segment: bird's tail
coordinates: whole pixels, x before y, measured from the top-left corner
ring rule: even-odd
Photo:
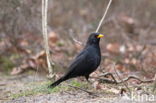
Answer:
[[[64,77],[63,77],[59,79],[47,87],[49,88],[53,88],[60,84],[61,82],[65,81]]]

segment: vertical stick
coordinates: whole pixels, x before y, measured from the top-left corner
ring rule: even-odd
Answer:
[[[50,61],[49,57],[50,58],[49,48],[48,41],[47,26],[47,16],[48,4],[48,0],[42,0],[42,29],[44,41],[44,45],[46,53],[46,57],[48,68],[49,73],[49,77],[52,78],[54,77],[53,69],[51,65]],[[54,63],[52,62],[53,67],[54,65]]]

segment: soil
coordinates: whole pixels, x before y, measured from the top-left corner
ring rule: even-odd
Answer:
[[[46,78],[39,76],[36,75],[34,79],[34,75],[30,75],[24,74],[25,75],[13,76],[2,75],[3,78],[0,78],[0,103],[155,103],[155,101],[150,102],[148,101],[133,101],[129,98],[125,96],[115,95],[107,93],[98,94],[100,95],[97,97],[89,94],[85,92],[80,90],[70,91],[64,91],[55,93],[45,94],[41,94],[17,97],[18,98],[10,98],[11,94],[13,94],[21,92],[23,89],[24,91],[24,87],[34,82],[44,81],[48,80]]]

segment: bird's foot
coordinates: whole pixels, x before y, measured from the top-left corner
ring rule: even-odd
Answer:
[[[87,80],[87,82],[89,85],[93,85],[93,82],[91,80]]]

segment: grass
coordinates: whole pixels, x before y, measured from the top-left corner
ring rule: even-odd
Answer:
[[[87,88],[87,90],[91,90],[92,92],[99,93],[97,92],[101,93],[106,94],[107,97],[111,96],[115,97],[119,95],[118,92],[116,95],[116,92],[112,89],[111,91],[110,88],[115,88],[115,90],[120,91],[120,88],[123,88],[123,85],[113,85],[105,84],[106,89],[104,90],[98,90],[100,91],[96,90],[94,92],[94,89],[89,87],[91,86],[86,82],[78,82],[78,81],[74,79],[75,80],[70,80],[68,83],[68,81],[63,83],[60,85],[52,89],[48,88],[47,88],[49,84],[50,86],[51,81],[37,82],[33,82],[25,85],[25,87],[29,87],[21,90],[23,91],[15,93],[10,95],[10,99],[15,99],[21,97],[27,96],[44,95],[52,93],[58,93],[64,91],[73,91],[77,89],[72,88],[67,85],[67,83],[73,86],[74,86],[82,88]],[[140,87],[146,91],[148,91],[148,93],[153,94],[151,90],[153,89],[153,85],[151,84],[152,85],[147,84],[149,85],[140,85]],[[132,93],[133,91],[134,96],[138,94],[135,93],[137,93],[136,89],[138,86],[134,87],[136,86],[131,86],[129,87],[131,91]],[[129,91],[125,92],[128,93],[128,92]],[[144,87],[146,88],[143,88]]]
[[[12,54],[9,56],[1,56],[0,59],[0,63],[1,65],[0,66],[4,72],[4,73],[8,74],[12,69],[14,66],[15,68],[15,65],[13,61],[14,61],[19,58],[20,58],[19,54]]]
[[[10,58],[5,57],[1,57],[0,60],[1,66],[6,69],[2,69],[6,72],[8,72],[14,67],[14,63],[10,60]]]
[[[13,99],[25,96],[30,96],[44,94],[57,93],[63,91],[67,91],[72,90],[71,87],[70,87],[67,85],[60,85],[52,89],[51,88],[47,88],[48,86],[48,84],[49,86],[51,82],[49,81],[45,81],[47,82],[43,82],[31,83],[25,86],[29,87],[25,89],[20,92],[12,94],[11,94],[10,98]],[[86,88],[89,86],[84,82],[80,82],[82,83],[75,81],[77,80],[72,80],[70,83],[70,85],[80,87]]]

